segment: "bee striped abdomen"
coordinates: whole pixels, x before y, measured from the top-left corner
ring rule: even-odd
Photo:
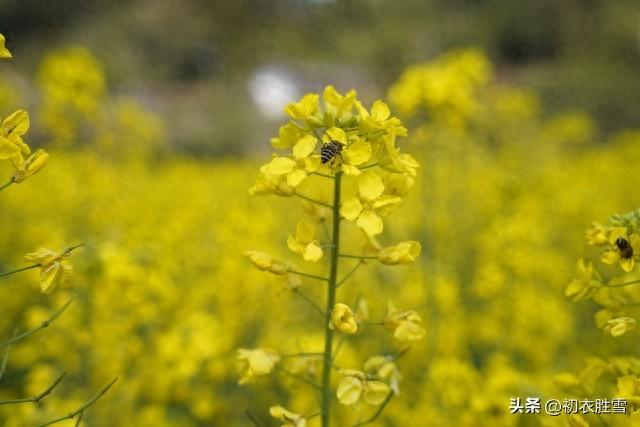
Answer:
[[[321,150],[321,164],[325,164],[332,160],[339,154],[342,149],[342,144],[335,141],[331,141],[323,146]]]

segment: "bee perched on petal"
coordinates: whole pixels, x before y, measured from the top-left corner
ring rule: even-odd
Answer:
[[[323,145],[321,149],[321,163],[325,164],[331,161],[332,166],[336,159],[342,153],[343,146],[340,142],[336,141],[331,141]]]

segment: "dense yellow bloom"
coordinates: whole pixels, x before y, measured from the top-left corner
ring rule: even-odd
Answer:
[[[34,252],[26,255],[23,260],[40,266],[40,284],[42,293],[51,294],[58,286],[66,285],[72,283],[74,274],[73,268],[67,258],[69,251],[65,250],[57,252],[47,248],[40,248]]]
[[[613,337],[619,337],[625,335],[629,331],[635,329],[636,323],[636,319],[629,317],[621,317],[608,320],[603,329],[604,333]]]
[[[23,110],[17,110],[1,122],[0,127],[0,159],[8,159],[20,154],[29,155],[31,151],[27,144],[22,140],[22,136],[28,131],[30,124],[28,113]]]
[[[6,48],[5,43],[6,40],[4,35],[0,33],[0,58],[3,59],[8,58],[12,58],[12,55],[10,51]]]
[[[12,178],[14,183],[22,183],[24,180],[40,171],[48,161],[49,155],[44,149],[38,149],[25,160],[21,152],[11,158],[16,169]]]
[[[597,271],[593,267],[592,263],[585,263],[585,260],[581,258],[577,261],[576,272],[577,277],[570,282],[565,292],[565,295],[573,298],[573,301],[578,301],[590,298],[592,296],[603,286],[601,277]]]
[[[384,185],[382,179],[372,171],[368,171],[357,177],[357,194],[346,198],[341,206],[340,211],[341,215],[349,221],[353,221],[369,235],[376,235],[381,233],[383,229],[383,222],[381,216],[387,213],[402,201],[400,197],[382,194],[384,193]]]
[[[382,249],[378,254],[378,258],[380,262],[387,265],[408,264],[414,262],[421,253],[421,246],[419,242],[415,241],[405,241],[393,246]]]
[[[270,255],[263,252],[251,250],[243,253],[258,269],[264,271],[268,271],[274,274],[278,275],[282,275],[286,274],[289,269],[289,265],[286,261],[276,258],[274,258]]]
[[[315,262],[322,258],[323,254],[322,248],[319,245],[318,241],[315,237],[315,228],[305,220],[300,220],[297,225],[295,237],[291,235],[288,236],[287,243],[290,250],[303,256],[304,260]]]
[[[351,335],[357,333],[358,327],[354,315],[350,307],[342,303],[338,303],[334,305],[331,316],[331,320],[329,325],[332,329],[336,329],[341,332],[347,334]]]
[[[617,378],[617,397],[624,398],[631,407],[636,408],[640,406],[640,381],[636,375],[625,375]]]
[[[372,146],[366,139],[353,135],[349,137],[343,129],[337,127],[333,127],[328,129],[323,137],[323,141],[326,145],[331,142],[338,142],[344,147],[341,151],[340,156],[343,161],[341,167],[346,174],[353,175],[360,175],[362,172],[357,166],[364,164],[372,157]]]
[[[278,420],[283,422],[282,427],[306,427],[306,420],[303,416],[294,413],[288,410],[281,406],[271,406],[269,410],[272,417]]]
[[[567,372],[561,374],[555,375],[552,380],[557,387],[563,391],[572,395],[580,396],[585,393],[585,389],[581,381],[577,376],[572,373]]]
[[[613,264],[618,263],[625,272],[629,272],[633,270],[635,262],[633,258],[640,256],[640,235],[634,233],[629,235],[626,227],[614,227],[609,234],[609,240],[610,246],[602,256],[602,261],[608,264]]]
[[[420,340],[425,336],[426,332],[419,324],[422,320],[420,316],[413,310],[406,310],[402,311],[398,310],[392,302],[389,302],[388,307],[388,313],[384,323],[386,327],[394,331],[394,338],[400,342]]]
[[[343,377],[338,386],[336,394],[341,404],[349,406],[356,404],[361,398],[368,404],[376,406],[382,404],[390,392],[388,385],[381,381],[368,379],[366,375],[360,371],[349,369],[343,369],[339,371]]]
[[[297,103],[292,103],[285,107],[284,112],[294,119],[300,119],[304,120],[308,118],[318,111],[319,96],[318,94],[308,93]]]
[[[251,349],[245,349],[242,348],[238,349],[237,360],[239,362],[241,377],[238,383],[241,385],[254,381],[257,377],[269,374],[280,360],[280,356],[278,352],[274,350],[265,348]]]

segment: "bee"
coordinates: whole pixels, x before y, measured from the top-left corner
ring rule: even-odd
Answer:
[[[621,257],[627,259],[631,258],[633,255],[633,248],[628,240],[624,238],[620,237],[616,239],[615,244],[618,249],[620,252]]]
[[[344,146],[339,142],[335,141],[331,141],[323,145],[321,149],[321,163],[325,164],[331,161],[332,166],[338,156],[341,156],[341,152]]]

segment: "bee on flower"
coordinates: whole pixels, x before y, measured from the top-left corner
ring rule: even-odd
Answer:
[[[610,245],[602,256],[602,261],[608,264],[614,264],[618,263],[625,272],[631,272],[634,267],[636,258],[640,257],[640,235],[635,233],[630,234],[626,227],[615,227],[610,231],[608,240]]]

